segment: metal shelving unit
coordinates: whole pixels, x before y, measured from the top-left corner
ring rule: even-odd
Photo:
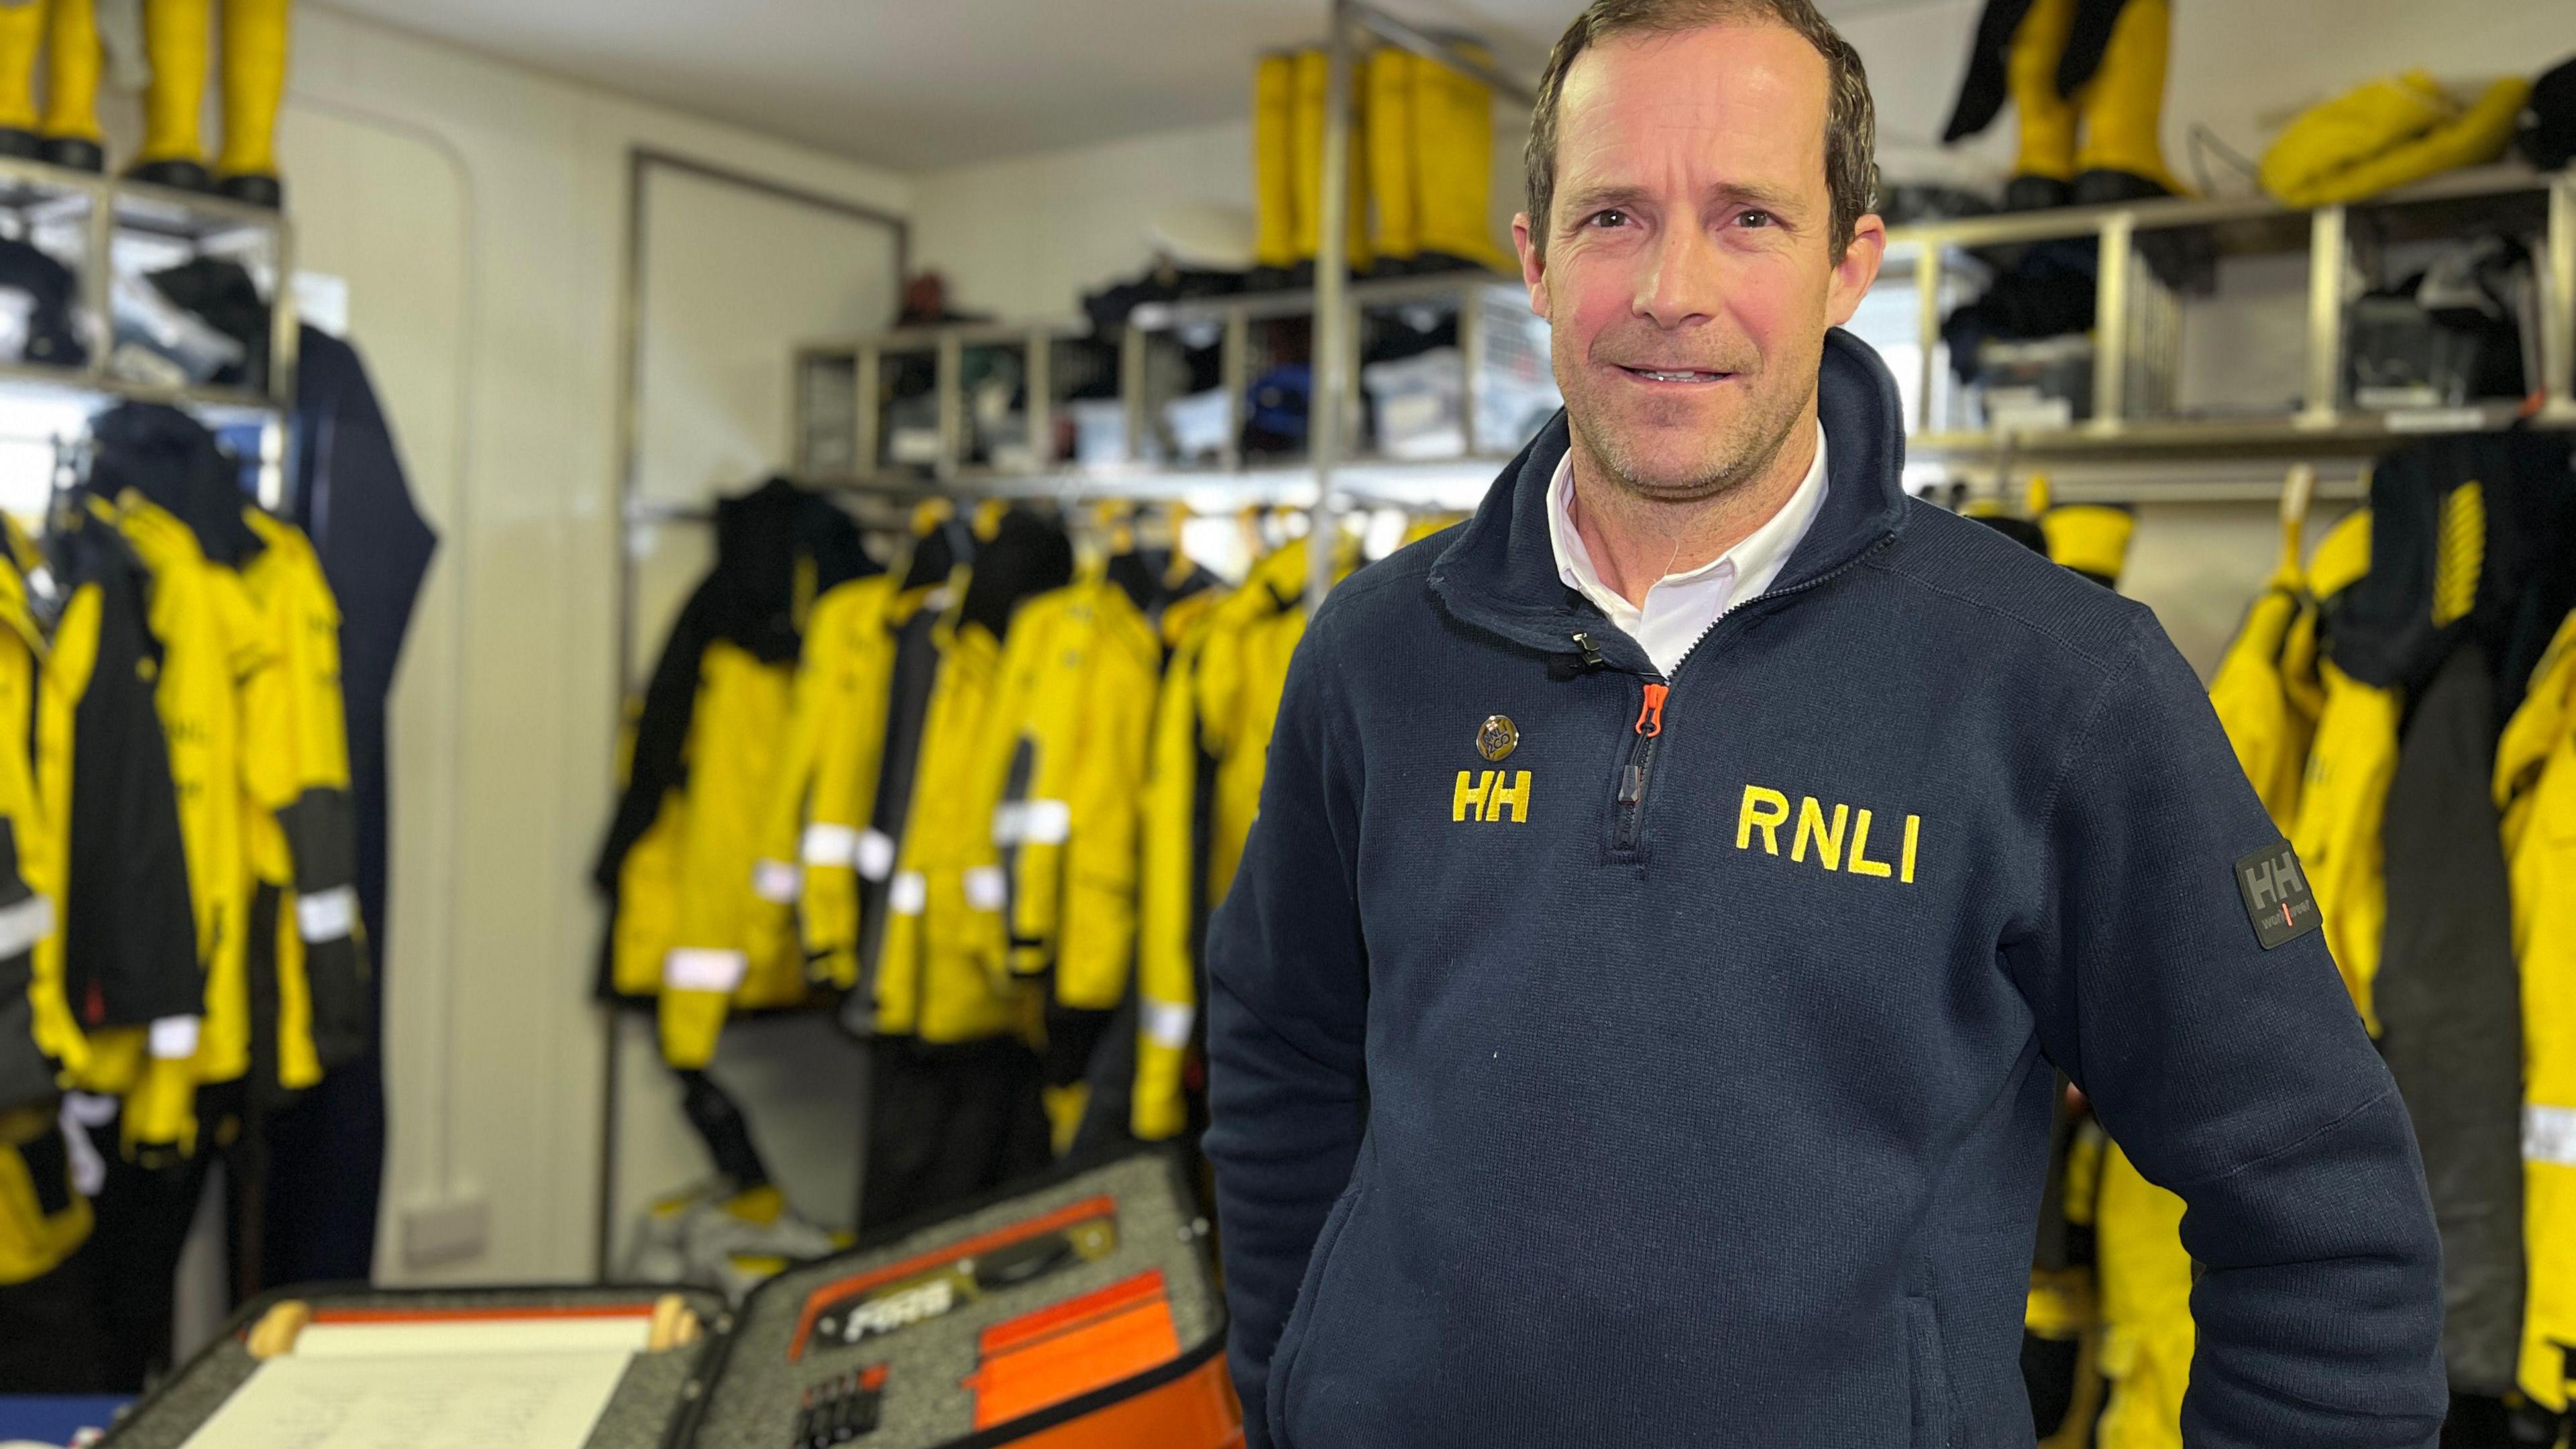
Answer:
[[[113,178],[26,159],[0,157],[0,212],[23,238],[43,229],[79,227],[83,235],[82,258],[76,269],[87,359],[75,368],[23,362],[0,363],[0,386],[55,391],[83,397],[163,403],[205,413],[221,421],[257,420],[261,428],[261,502],[274,507],[283,499],[288,417],[294,403],[299,324],[293,286],[293,228],[281,213],[224,198]],[[116,246],[120,237],[163,242],[192,253],[252,259],[268,266],[273,277],[269,355],[264,389],[156,383],[129,378],[113,372],[112,295]]]
[[[1329,75],[1314,287],[1306,290],[1238,294],[1139,307],[1119,332],[1119,397],[1131,462],[1084,470],[1047,459],[1034,468],[1006,470],[968,466],[963,449],[962,357],[976,346],[1019,345],[1041,354],[1040,340],[1092,335],[1080,324],[1052,320],[915,329],[868,338],[813,342],[796,348],[800,478],[815,486],[902,496],[929,490],[952,496],[1058,498],[1106,495],[1288,504],[1312,508],[1314,531],[1336,528],[1345,504],[1374,500],[1469,506],[1517,448],[1479,448],[1492,429],[1477,417],[1483,370],[1503,351],[1484,305],[1501,294],[1527,315],[1519,278],[1478,272],[1371,280],[1354,279],[1347,254],[1351,123],[1355,60],[1372,43],[1432,57],[1524,105],[1535,102],[1534,86],[1363,0],[1328,0]],[[1359,341],[1368,311],[1411,304],[1457,310],[1466,446],[1459,457],[1430,460],[1372,458],[1354,447],[1361,423]],[[1155,423],[1147,380],[1148,349],[1184,328],[1215,329],[1227,410],[1226,442],[1213,460],[1137,461],[1138,445]],[[1310,319],[1311,394],[1337,405],[1310,405],[1304,461],[1268,463],[1245,456],[1240,447],[1258,325],[1301,317]],[[876,412],[886,358],[926,352],[936,356],[940,450],[927,468],[938,485],[868,462],[882,457]],[[818,417],[854,419],[849,445],[812,449]],[[1043,437],[1041,374],[1028,373],[1030,437]],[[1310,601],[1329,588],[1330,550],[1319,550]]]
[[[2536,232],[2543,241],[2534,261],[2541,319],[2538,427],[2576,427],[2576,175],[2503,165],[2453,172],[2355,203],[2300,212],[2266,199],[2164,199],[2123,206],[2067,209],[1947,221],[1892,230],[1882,281],[1912,286],[1917,296],[1919,368],[1907,449],[1915,457],[1961,461],[2003,454],[2067,460],[2345,455],[2373,452],[2421,432],[2501,429],[2523,415],[2519,403],[2482,401],[2459,406],[2389,410],[2358,407],[2348,397],[2346,332],[2355,246],[2365,231],[2377,242],[2432,240],[2502,227]],[[1968,265],[1998,266],[2032,243],[2088,239],[2098,246],[2091,416],[2064,428],[1961,430],[1938,407],[1948,357],[1940,340],[1946,277]],[[2212,259],[2266,254],[2304,255],[2307,278],[2301,406],[2272,415],[2142,416],[2132,403],[2140,393],[2138,329],[2159,324],[2174,300],[2140,249],[2166,235]]]

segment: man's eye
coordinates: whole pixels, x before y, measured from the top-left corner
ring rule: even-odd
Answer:
[[[1775,224],[1775,219],[1771,213],[1759,210],[1747,210],[1736,217],[1736,225],[1744,227],[1767,227]]]
[[[1606,209],[1594,214],[1589,220],[1589,224],[1595,227],[1610,228],[1625,226],[1629,219],[1624,212],[1614,209]]]

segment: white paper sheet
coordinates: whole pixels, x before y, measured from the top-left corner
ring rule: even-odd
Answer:
[[[555,1352],[645,1351],[649,1345],[651,1318],[646,1314],[594,1317],[482,1317],[469,1319],[342,1323],[320,1322],[305,1327],[294,1342],[293,1357],[395,1357],[458,1354],[509,1355]]]
[[[186,1442],[185,1449],[493,1449],[583,1449],[632,1355],[611,1350],[530,1354],[443,1354],[421,1357],[287,1355],[267,1362]]]

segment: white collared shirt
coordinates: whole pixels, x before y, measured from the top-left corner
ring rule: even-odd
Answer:
[[[1772,517],[1716,560],[1685,573],[1667,574],[1648,589],[1642,609],[1602,582],[1571,514],[1574,493],[1571,446],[1557,467],[1548,491],[1548,522],[1553,553],[1562,580],[1597,605],[1615,626],[1637,641],[1666,678],[1733,603],[1758,597],[1772,585],[1815,519],[1827,492],[1825,435],[1819,423],[1813,463],[1794,491]]]

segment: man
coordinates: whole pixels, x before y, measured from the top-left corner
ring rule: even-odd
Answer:
[[[1841,331],[1878,269],[1870,100],[1857,58],[1805,0],[1596,0],[1555,48],[1529,142],[1530,211],[1514,227],[1534,308],[1550,319],[1566,410],[1501,477],[1475,519],[1351,578],[1320,611],[1291,670],[1250,852],[1211,933],[1212,1130],[1238,1379],[1254,1443],[1309,1449],[1502,1445],[2029,1446],[2033,1428],[2016,1358],[2056,1069],[2072,1077],[2144,1174],[2185,1198],[2201,1347],[2183,1425],[2192,1449],[2431,1446],[2443,1407],[2435,1235],[2405,1114],[2336,977],[2303,876],[2238,769],[2196,681],[2146,610],[1902,493],[1899,401],[1876,356]]]

